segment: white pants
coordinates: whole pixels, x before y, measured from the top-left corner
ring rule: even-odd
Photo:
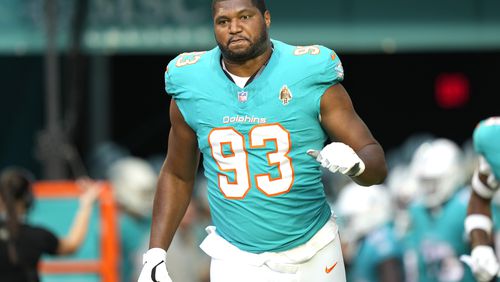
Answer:
[[[310,282],[346,282],[344,263],[338,233],[338,228],[333,217],[308,242],[293,249],[281,252],[267,252],[259,254],[255,254],[243,251],[226,241],[215,232],[215,227],[211,226],[207,228],[208,235],[200,246],[211,258],[211,282]]]

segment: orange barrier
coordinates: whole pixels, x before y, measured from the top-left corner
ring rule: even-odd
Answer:
[[[60,274],[83,273],[96,273],[102,277],[102,282],[119,282],[119,253],[120,255],[119,239],[116,204],[113,197],[111,188],[108,182],[104,182],[104,186],[99,198],[101,221],[101,252],[102,256],[100,259],[92,260],[51,261],[41,262],[40,267],[41,274]],[[81,191],[76,183],[69,181],[44,181],[35,183],[33,189],[34,193],[37,198],[75,198],[79,196]]]

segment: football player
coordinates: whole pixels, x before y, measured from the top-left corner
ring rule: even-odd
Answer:
[[[154,203],[149,250],[144,256],[144,264],[139,281],[169,281],[165,262],[167,249],[191,198],[200,152],[203,156],[203,165],[208,184],[208,196],[213,225],[207,228],[208,235],[200,246],[211,258],[211,282],[234,281],[345,281],[345,270],[335,221],[326,198],[321,178],[320,165],[332,172],[345,174],[364,186],[384,182],[387,172],[383,149],[354,109],[349,95],[341,84],[344,74],[341,61],[334,51],[322,46],[293,46],[269,37],[271,16],[263,0],[215,0],[212,4],[214,32],[218,47],[206,52],[183,53],[169,63],[165,76],[166,90],[171,97],[170,114],[171,125],[167,156],[160,175]],[[326,140],[334,141],[325,147]]]
[[[494,231],[499,229],[499,223],[497,218],[496,222],[497,226],[494,228],[492,218],[492,212],[497,217],[500,215],[498,201],[494,201],[492,206],[492,198],[499,198],[494,196],[499,187],[500,171],[500,117],[491,117],[481,121],[474,130],[473,135],[473,142],[475,150],[479,155],[479,162],[472,179],[472,193],[468,205],[467,216],[465,220],[465,228],[470,240],[472,250],[470,256],[463,256],[462,258],[471,268],[477,280],[481,282],[488,282],[495,278],[500,270],[498,258],[494,251],[493,237]]]

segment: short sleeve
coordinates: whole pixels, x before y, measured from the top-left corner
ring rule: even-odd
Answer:
[[[344,77],[344,70],[339,56],[332,50],[326,47],[320,46],[320,54],[316,56],[310,56],[310,58],[314,58],[314,62],[311,63],[309,72],[308,85],[314,92],[313,99],[315,103],[315,108],[319,111],[321,98],[328,88],[343,81]]]
[[[326,65],[323,72],[320,76],[323,83],[332,85],[343,81],[344,77],[344,71],[341,60],[337,54],[332,50],[325,48],[329,55],[326,61]]]
[[[37,242],[39,242],[39,247],[42,252],[48,254],[56,254],[59,246],[59,240],[55,234],[48,230],[44,228],[40,227],[35,227],[33,231],[34,234],[37,239]]]
[[[181,54],[169,62],[166,69],[164,78],[165,80],[165,87],[166,93],[174,98],[178,97],[182,91],[181,85],[186,82],[184,81],[186,74],[183,67],[178,66],[176,62],[182,59],[183,54]]]
[[[169,68],[172,69],[171,64],[170,62],[166,69],[164,76],[165,88],[166,93],[171,96],[174,96],[175,92],[174,82],[172,80],[171,73],[169,72]]]
[[[199,65],[204,65],[203,61],[206,56],[207,51],[199,51],[195,52],[189,52],[180,54],[175,58],[169,62],[165,72],[165,91],[171,96],[175,98],[186,92],[190,84],[197,80],[197,78],[200,74],[202,67]]]
[[[480,122],[476,127],[473,133],[473,142],[475,151],[479,154],[485,157],[491,167],[496,178],[500,180],[500,117],[492,117],[487,119]]]

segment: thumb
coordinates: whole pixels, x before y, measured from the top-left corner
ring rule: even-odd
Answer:
[[[460,257],[460,261],[464,262],[467,266],[469,266],[472,271],[474,271],[474,264],[471,256],[467,255],[461,255]]]
[[[319,155],[319,151],[318,150],[310,149],[308,151],[307,149],[307,154],[312,157],[316,159],[317,159]]]

